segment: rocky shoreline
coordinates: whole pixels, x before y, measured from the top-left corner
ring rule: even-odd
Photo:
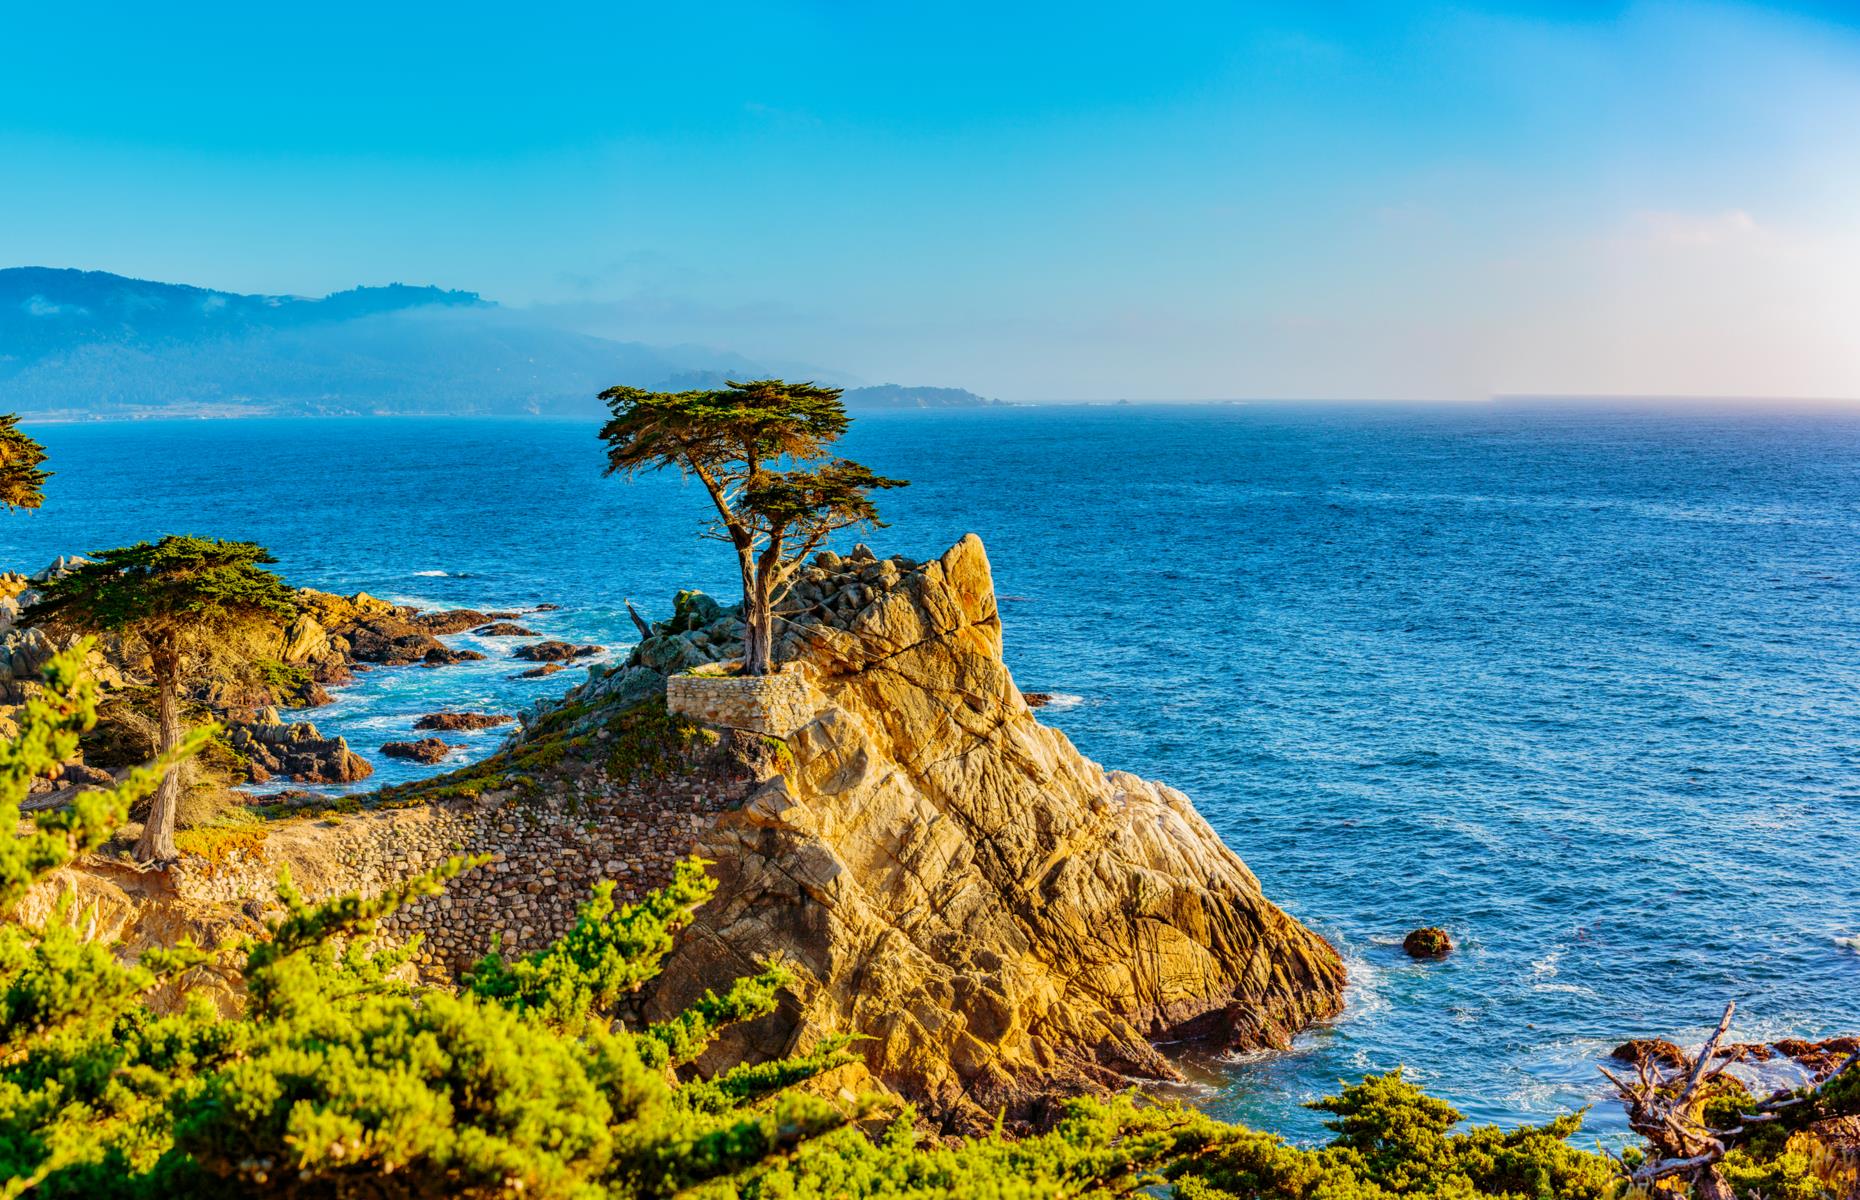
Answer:
[[[274,783],[348,787],[373,777],[375,754],[434,764],[443,760],[423,738],[411,739],[421,749],[407,756],[396,741],[377,747],[351,747],[346,737],[324,734],[312,720],[290,720],[290,714],[331,704],[331,690],[355,685],[359,676],[380,668],[440,668],[487,658],[483,652],[450,646],[443,639],[460,633],[529,639],[512,649],[511,660],[556,663],[597,656],[603,648],[555,641],[515,623],[525,615],[557,611],[559,605],[543,604],[520,610],[457,609],[425,611],[358,593],[347,597],[300,587],[294,594],[300,613],[277,631],[271,646],[247,669],[204,686],[191,699],[199,716],[216,720],[225,728],[218,750],[196,761],[195,772],[221,788]],[[143,669],[105,640],[92,655],[90,667],[106,691],[105,727],[87,740],[78,757],[51,776],[35,782],[32,808],[56,808],[84,787],[105,786],[150,755]],[[64,643],[22,620],[42,584],[85,560],[63,557],[35,575],[0,574],[0,729],[4,729],[6,709],[21,703],[34,687],[45,662]],[[474,732],[514,721],[511,715],[440,713],[419,716],[414,728]]]

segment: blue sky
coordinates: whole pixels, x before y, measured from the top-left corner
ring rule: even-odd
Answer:
[[[311,294],[394,280],[467,288],[592,332],[659,343],[698,342],[883,380],[963,385],[1011,398],[1480,397],[1501,391],[1860,396],[1860,29],[1850,7],[1687,3],[1210,5],[714,4],[704,6],[379,4],[0,5],[0,263],[79,266],[245,291]]]

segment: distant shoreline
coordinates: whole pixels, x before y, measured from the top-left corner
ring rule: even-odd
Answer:
[[[1256,408],[1409,410],[1432,409],[1467,411],[1482,409],[1498,412],[1675,415],[1860,415],[1860,399],[1782,397],[1546,396],[1503,395],[1471,400],[1394,398],[1096,399],[1063,399],[969,403],[849,406],[849,411],[864,418],[904,413],[969,413],[1011,410]],[[601,410],[591,407],[584,412],[542,411],[299,411],[229,406],[110,412],[39,411],[12,407],[0,399],[0,411],[13,411],[25,422],[38,425],[119,424],[170,421],[301,420],[460,420],[579,422],[601,419]]]

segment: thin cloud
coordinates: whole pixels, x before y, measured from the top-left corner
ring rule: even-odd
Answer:
[[[52,318],[62,316],[77,316],[88,315],[88,309],[80,306],[59,304],[51,301],[42,295],[35,294],[21,304],[21,309],[31,316],[38,318]]]
[[[1750,213],[1740,208],[1712,213],[1661,212],[1649,211],[1636,214],[1634,223],[1637,237],[1656,245],[1674,247],[1712,247],[1762,237],[1767,233]]]

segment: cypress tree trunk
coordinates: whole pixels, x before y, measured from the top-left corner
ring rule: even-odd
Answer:
[[[745,632],[743,674],[760,676],[772,673],[772,614],[766,598],[759,594],[759,590],[753,590],[745,597]]]
[[[772,606],[768,599],[769,585],[765,566],[739,541],[739,560],[743,581],[744,654],[742,671],[744,675],[758,676],[772,673]]]
[[[135,858],[142,863],[171,861],[178,857],[174,836],[183,766],[175,764],[168,767],[154,796],[149,814],[135,850]],[[178,665],[168,656],[158,655],[154,661],[159,697],[158,753],[170,753],[181,742],[184,732],[179,703]]]

